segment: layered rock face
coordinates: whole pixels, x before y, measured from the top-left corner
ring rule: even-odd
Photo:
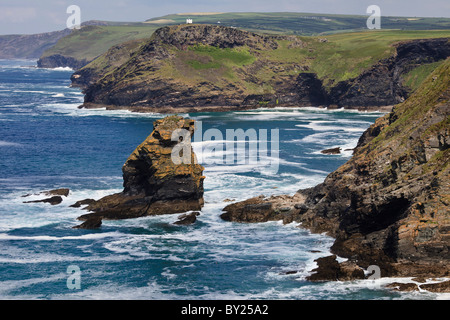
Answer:
[[[245,104],[246,95],[239,91],[233,82],[222,77],[213,81],[206,80],[199,84],[186,79],[193,70],[185,70],[184,60],[191,61],[183,55],[190,55],[192,46],[203,45],[225,49],[232,49],[238,47],[247,47],[254,51],[277,48],[277,44],[272,37],[260,35],[232,28],[206,25],[183,25],[161,28],[155,31],[150,40],[143,44],[135,54],[121,65],[106,74],[97,75],[88,70],[81,70],[75,74],[76,82],[85,89],[85,101],[82,107],[89,108],[105,107],[109,109],[119,109],[123,108],[138,112],[142,111],[155,110],[172,113],[189,110],[195,111],[204,108],[211,108],[234,109],[238,106]],[[221,74],[224,70],[212,69],[212,72]],[[173,65],[179,74],[173,75]],[[98,79],[93,84],[89,79]],[[262,101],[259,96],[256,103]],[[269,98],[275,102],[276,97]]]
[[[379,119],[361,137],[351,160],[329,175],[322,184],[310,189],[300,190],[292,197],[287,196],[255,199],[230,205],[224,209],[225,220],[248,222],[285,219],[300,222],[301,226],[319,233],[326,232],[336,238],[331,252],[346,258],[363,268],[373,265],[380,266],[381,276],[450,276],[450,167],[450,129],[449,125],[450,109],[450,60],[448,59],[426,79],[421,87],[405,102],[396,106],[392,112]]]
[[[295,37],[262,35],[227,27],[204,25],[181,25],[161,28],[155,31],[152,38],[131,50],[127,45],[114,47],[94,63],[76,72],[72,78],[73,85],[82,87],[86,93],[83,107],[88,108],[128,109],[134,111],[182,112],[221,111],[281,106],[321,106],[366,109],[390,106],[403,101],[411,94],[403,83],[403,75],[423,64],[441,61],[450,55],[450,43],[447,38],[415,40],[395,44],[396,52],[390,57],[379,61],[368,67],[357,77],[324,86],[321,78],[311,70],[309,60],[314,59],[314,50],[321,51],[321,46]],[[311,56],[295,59],[289,49],[309,51]],[[195,50],[204,45],[212,49],[222,50],[216,56]],[[214,59],[230,59],[224,66]],[[233,53],[241,56],[232,58]]]
[[[89,61],[84,59],[83,60],[79,60],[72,57],[69,57],[58,54],[57,54],[49,56],[43,57],[42,57],[38,60],[37,65],[40,68],[47,68],[68,67],[74,69],[79,69],[89,63]]]
[[[152,133],[130,156],[123,167],[124,190],[120,193],[111,195],[89,204],[87,208],[91,213],[81,216],[80,221],[99,216],[103,219],[122,219],[153,215],[177,213],[200,210],[203,205],[203,178],[202,173],[204,169],[197,161],[189,141],[179,141],[190,137],[194,131],[194,121],[177,116],[170,116],[154,122],[154,129]],[[174,161],[173,152],[177,159],[184,159],[184,161]],[[180,143],[184,143],[181,149]]]
[[[409,96],[410,92],[403,85],[401,76],[416,67],[422,64],[436,62],[447,58],[450,54],[450,43],[447,38],[439,38],[437,39],[424,39],[398,43],[396,46],[396,53],[391,57],[381,60],[356,78],[340,82],[331,88],[330,93],[326,95],[322,103],[327,104],[334,104],[340,107],[345,107],[349,108],[356,107],[383,106],[398,104],[402,102]],[[315,86],[320,89],[321,86]]]

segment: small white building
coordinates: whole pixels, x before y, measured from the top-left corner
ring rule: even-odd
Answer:
[[[193,20],[191,19],[186,19],[186,24],[192,24],[193,22]]]

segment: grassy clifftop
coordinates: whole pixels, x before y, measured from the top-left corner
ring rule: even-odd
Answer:
[[[248,13],[209,13],[175,14],[148,20],[143,23],[110,23],[97,21],[95,26],[91,25],[82,26],[83,28],[60,40],[56,45],[49,49],[42,55],[41,66],[46,67],[52,67],[71,62],[70,60],[82,61],[81,67],[107,51],[111,47],[127,41],[149,38],[152,33],[158,28],[165,26],[185,24],[187,18],[193,19],[195,24],[206,24],[231,27],[259,33],[289,35],[315,35],[327,33],[367,31],[366,25],[367,15],[340,15],[280,12],[268,13],[246,12]],[[421,18],[385,17],[382,21],[382,29],[411,30],[450,30],[450,18]],[[68,58],[66,59],[50,59],[55,56]]]
[[[347,15],[308,13],[290,12],[229,12],[227,13],[184,13],[168,15],[147,20],[146,23],[159,26],[180,24],[184,24],[188,18],[193,20],[194,23],[201,24],[212,24],[240,28],[248,31],[274,34],[297,35],[316,35],[322,33],[327,33],[356,31],[366,29],[366,22],[369,15]],[[427,30],[450,29],[450,19],[446,18],[390,17],[384,17],[382,20],[382,28],[387,29],[410,30]],[[364,13],[365,9],[362,5],[361,12]]]
[[[38,64],[43,67],[57,67],[58,61],[52,61],[52,57],[63,57],[68,58],[65,60],[84,61],[86,62],[80,65],[82,66],[88,63],[104,53],[113,46],[132,40],[149,38],[157,27],[150,25],[140,24],[134,25],[94,25],[84,26],[79,30],[75,30],[67,36],[61,39],[52,47],[43,53]],[[70,66],[78,69],[78,67],[70,65],[70,63],[64,66]],[[64,59],[61,63],[65,63]]]
[[[176,53],[184,56],[180,59],[185,61],[183,68],[190,66],[194,70],[188,70],[201,77],[201,72],[192,72],[196,70],[202,70],[206,74],[207,70],[220,69],[222,65],[228,63],[230,67],[240,67],[258,61],[271,61],[287,65],[301,65],[310,71],[316,73],[326,86],[355,77],[378,61],[394,54],[395,50],[393,44],[403,41],[418,39],[439,38],[450,37],[450,30],[420,31],[381,30],[366,32],[338,34],[325,36],[303,37],[288,37],[275,39],[278,48],[264,52],[252,53],[243,49],[239,51],[201,45],[190,48],[186,53]],[[425,69],[420,71],[419,80],[416,74],[410,74],[411,87],[417,88],[424,76],[430,73],[436,65],[432,65]],[[92,71],[97,72],[99,67],[103,68],[104,58],[111,53],[107,53],[88,66]],[[261,70],[269,78],[275,75],[268,67]],[[300,68],[296,72],[305,71]],[[128,55],[133,50],[127,50]],[[296,73],[292,71],[285,74]]]

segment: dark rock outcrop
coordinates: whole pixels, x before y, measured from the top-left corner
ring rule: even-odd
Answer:
[[[60,204],[63,200],[61,196],[54,196],[52,197],[40,200],[31,201],[27,201],[23,203],[50,203],[48,204],[55,205]]]
[[[69,67],[75,70],[79,69],[87,65],[90,61],[83,59],[80,60],[73,57],[70,57],[59,54],[52,55],[46,56],[40,58],[37,62],[37,66],[40,68],[50,68],[65,67]]]
[[[296,80],[296,93],[298,97],[298,101],[297,102],[301,105],[315,105],[313,106],[327,105],[329,100],[328,94],[323,86],[322,81],[318,78],[316,74],[311,72],[305,72],[299,74]]]
[[[394,282],[390,284],[385,287],[393,290],[394,291],[400,291],[404,292],[417,291],[419,290],[418,285],[414,283],[404,283]]]
[[[189,225],[194,224],[197,220],[197,216],[201,215],[200,214],[199,212],[192,212],[192,213],[180,215],[178,218],[179,220],[173,223],[176,225]]]
[[[91,230],[98,229],[101,227],[102,223],[102,219],[103,218],[94,216],[89,218],[84,222],[81,224],[72,228],[76,229],[82,229]]]
[[[83,221],[93,217],[100,217],[104,219],[123,219],[154,215],[177,213],[202,210],[203,202],[203,167],[197,163],[195,155],[190,144],[190,137],[194,131],[194,121],[177,116],[170,116],[154,122],[154,129],[152,133],[130,156],[122,168],[124,183],[124,188],[123,192],[111,195],[89,204],[86,209],[92,212],[78,218]],[[182,153],[182,162],[174,163],[173,153]],[[180,144],[181,138],[189,139]]]
[[[441,281],[430,283],[419,284],[415,283],[406,283],[394,282],[387,285],[384,287],[391,289],[395,291],[399,291],[406,292],[424,290],[431,292],[440,293],[450,293],[450,281]]]
[[[314,273],[307,277],[307,280],[312,281],[345,281],[359,279],[365,279],[364,271],[354,263],[350,262],[346,262],[340,263],[336,260],[336,255],[332,255],[330,256],[324,257],[313,260],[317,263],[318,267],[312,270]]]
[[[337,148],[333,148],[322,150],[321,153],[324,154],[340,154],[341,152],[341,148],[339,147],[335,147]]]
[[[66,188],[59,188],[61,189],[56,189],[47,191],[43,191],[34,195],[44,195],[50,197],[44,199],[32,201],[27,201],[23,203],[48,203],[52,205],[56,205],[61,203],[63,200],[62,196],[66,197],[70,194],[70,189]],[[32,195],[28,194],[21,197],[27,197]]]
[[[246,46],[253,47],[261,45],[266,48],[277,49],[277,44],[272,37],[252,33],[235,28],[221,27],[210,25],[204,25],[184,26],[182,25],[175,28],[171,27],[164,27],[155,31],[154,36],[155,41],[148,44],[151,46],[166,44],[182,49],[192,45],[205,44],[216,47],[225,48],[233,48],[239,46]]]
[[[289,196],[285,195],[281,196],[273,196],[268,198],[261,196],[253,198],[240,202],[233,203],[225,207],[220,217],[226,221],[251,223],[273,221],[282,220],[285,224],[293,221],[306,211],[307,209],[302,203],[306,199],[300,194],[298,193],[293,196]]]
[[[93,199],[83,199],[85,200],[81,200],[76,202],[72,205],[70,205],[70,207],[77,208],[79,208],[84,205],[88,205],[96,201]]]

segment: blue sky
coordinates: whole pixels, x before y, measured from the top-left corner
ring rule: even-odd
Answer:
[[[66,12],[67,7],[73,4],[78,5],[81,9],[81,21],[91,20],[126,21],[142,21],[151,18],[173,13],[196,12],[277,12],[286,11],[319,13],[360,14],[365,15],[367,6],[374,4],[380,6],[382,15],[391,16],[450,17],[450,0],[430,0],[426,1],[408,0],[301,0],[195,0],[191,1],[171,0],[162,1],[146,0],[44,0],[0,0],[0,34],[27,34],[54,31],[64,29],[69,15]]]

